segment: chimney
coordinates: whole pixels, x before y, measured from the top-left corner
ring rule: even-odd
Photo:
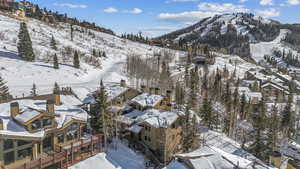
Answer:
[[[4,120],[0,119],[0,130],[3,130],[4,129],[3,125],[3,121]]]
[[[120,86],[122,87],[126,87],[126,81],[125,80],[121,80]]]
[[[146,86],[145,85],[141,85],[141,89],[142,93],[146,93]]]
[[[172,97],[172,91],[171,90],[167,90],[166,93],[166,97],[170,99],[171,101]]]
[[[50,113],[54,113],[54,103],[56,103],[52,100],[47,100],[46,107],[47,112]]]
[[[53,103],[56,105],[61,105],[60,94],[58,93],[54,93],[53,96],[53,100],[51,100],[55,102]]]
[[[19,107],[19,103],[17,102],[12,103],[10,105],[10,109],[11,115],[12,117],[16,117],[19,113],[20,112]]]
[[[151,87],[149,89],[149,94],[154,94],[154,89],[155,88]]]
[[[155,88],[155,93],[156,95],[160,95],[161,93],[160,92],[160,88]]]

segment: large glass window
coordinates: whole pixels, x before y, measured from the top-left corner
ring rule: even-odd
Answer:
[[[4,150],[12,149],[14,147],[13,143],[13,140],[11,139],[4,139],[4,145],[3,146]]]
[[[33,122],[32,123],[32,129],[35,130],[40,129],[42,125],[40,120],[38,120],[40,119],[36,120]]]
[[[64,143],[64,133],[61,133],[57,135],[58,143]]]
[[[18,140],[17,143],[18,146],[23,146],[24,145],[31,144],[31,142],[30,141]]]
[[[70,125],[67,129],[67,134],[66,132],[67,140],[68,141],[73,140],[78,138],[78,134],[79,128],[78,130],[79,126],[78,123],[74,123]]]
[[[7,165],[13,163],[15,160],[14,155],[14,151],[10,151],[12,152],[5,153],[4,156],[4,164]]]
[[[52,122],[51,118],[47,117],[45,117],[42,119],[43,127],[44,127],[48,126],[52,124]]]
[[[21,149],[23,150],[18,150],[17,155],[17,156],[19,160],[23,159],[27,157],[31,157],[32,155],[32,149],[30,146],[29,148]]]

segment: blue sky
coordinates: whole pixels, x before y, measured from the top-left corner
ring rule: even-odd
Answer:
[[[146,35],[151,36],[157,36],[189,25],[198,21],[202,18],[218,14],[240,12],[249,12],[280,21],[284,23],[300,23],[300,17],[299,13],[300,7],[300,0],[30,0],[30,1],[52,10],[62,13],[66,13],[70,16],[94,22],[100,25],[111,29],[117,33],[135,33],[141,31]]]

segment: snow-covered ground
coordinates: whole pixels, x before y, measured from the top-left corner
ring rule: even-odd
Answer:
[[[33,20],[27,23],[27,26],[31,36],[36,57],[36,62],[26,62],[17,56],[17,44],[20,21],[2,15],[0,14],[0,75],[9,83],[7,83],[13,96],[21,97],[23,95],[28,96],[34,82],[37,87],[38,94],[49,93],[52,89],[55,82],[62,86],[67,86],[72,87],[75,92],[79,95],[84,95],[94,90],[99,84],[101,78],[106,82],[118,82],[122,79],[127,79],[123,70],[127,55],[136,54],[142,57],[150,57],[163,49],[156,47],[121,39],[115,36],[90,30],[86,32],[92,32],[95,36],[90,35],[87,33],[82,33],[78,31],[74,31],[74,41],[70,40],[70,26],[67,24],[60,24],[56,27],[47,25],[37,20]],[[86,55],[81,56],[81,69],[74,69],[72,65],[73,57],[64,57],[61,51],[65,51],[65,48],[71,48]],[[97,61],[101,62],[101,67],[95,67],[90,64],[85,63],[85,60],[90,57],[93,49],[105,51],[108,58],[98,58]],[[57,53],[60,64],[60,69],[56,70],[52,68],[53,53]],[[50,42],[52,35],[53,35],[57,43],[58,50],[56,51],[51,49]],[[176,59],[182,55],[182,52],[174,51]],[[83,29],[77,26],[73,29]]]
[[[250,48],[251,54],[253,59],[258,63],[262,60],[264,60],[264,56],[267,55],[271,56],[274,48],[277,48],[281,50],[284,48],[282,44],[281,45],[281,40],[284,39],[289,31],[290,30],[285,29],[281,29],[280,32],[279,36],[277,38],[270,42],[266,42],[254,43],[250,44]]]
[[[68,168],[71,169],[145,169],[145,160],[143,156],[143,155],[137,153],[128,148],[125,144],[120,141],[116,141],[117,145],[115,149],[114,144],[113,142],[106,153],[101,153],[95,156],[81,162],[71,167]]]

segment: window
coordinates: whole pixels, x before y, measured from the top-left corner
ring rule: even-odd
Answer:
[[[23,159],[27,157],[31,157],[32,155],[32,149],[30,146],[29,148],[23,149],[18,151],[17,154],[18,160],[19,160]]]
[[[61,133],[57,135],[58,143],[64,143],[64,133]]]
[[[48,117],[44,117],[42,120],[43,126],[44,127],[48,126],[52,124],[52,120]]]
[[[145,138],[146,142],[148,140],[146,135]]]
[[[32,122],[32,129],[35,130],[40,129],[42,125],[40,120],[34,120],[36,121]]]
[[[3,144],[4,150],[12,149],[14,147],[13,142],[13,140],[11,139],[4,139],[4,146]]]
[[[70,125],[67,129],[66,138],[67,136],[67,141],[73,140],[78,138],[78,130],[79,126],[78,123],[74,123]]]
[[[31,144],[31,142],[30,141],[18,140],[17,143],[18,146],[22,146],[27,144]]]
[[[4,164],[7,165],[13,163],[15,160],[14,155],[14,151],[10,151],[12,152],[5,153],[4,156]]]

